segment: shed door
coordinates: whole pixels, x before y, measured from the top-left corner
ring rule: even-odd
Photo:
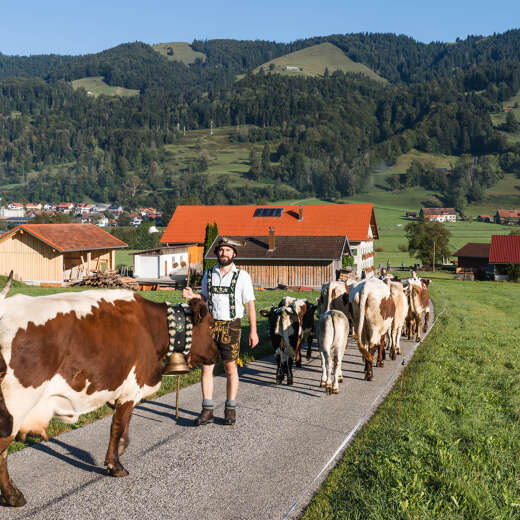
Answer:
[[[138,273],[137,271],[136,276],[144,278],[159,278],[158,266],[159,267],[159,256],[141,256],[140,259]]]

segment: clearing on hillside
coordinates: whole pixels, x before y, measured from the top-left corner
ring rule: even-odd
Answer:
[[[254,70],[256,72],[263,68],[265,72],[272,72],[292,76],[296,75],[313,76],[318,76],[323,75],[326,68],[331,73],[338,70],[348,73],[361,73],[366,75],[370,78],[377,81],[386,82],[386,80],[364,65],[353,61],[340,49],[330,42],[326,42],[321,44],[309,47],[280,57],[265,63]]]
[[[123,97],[130,96],[139,95],[139,90],[131,89],[115,86],[111,86],[105,83],[103,76],[98,76],[94,77],[87,77],[75,80],[71,82],[74,89],[84,88],[88,94],[97,97],[100,95],[115,96],[119,96]]]
[[[207,60],[205,54],[193,50],[190,44],[185,42],[172,42],[168,43],[152,44],[153,49],[171,61],[179,61],[189,65],[195,62],[199,58],[203,61]]]

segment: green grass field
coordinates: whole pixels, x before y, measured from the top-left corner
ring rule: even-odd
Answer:
[[[99,76],[97,77],[87,77],[72,81],[72,85],[74,89],[82,88],[92,95],[96,97],[100,95],[115,96],[120,96],[122,97],[138,95],[140,90],[128,89],[121,87],[110,86],[105,83],[103,77]]]
[[[199,58],[203,61],[207,60],[205,54],[193,50],[190,44],[185,42],[171,42],[169,43],[161,43],[152,45],[153,49],[171,61],[179,61],[189,65],[195,62]],[[169,49],[174,53],[169,55]]]
[[[512,310],[518,308],[518,285],[492,282],[460,282],[436,277],[429,286],[438,314],[444,311],[437,324],[406,367],[402,381],[398,383],[372,419],[360,433],[313,499],[302,518],[307,520],[344,519],[375,519],[423,520],[449,519],[510,520],[520,518],[520,466],[517,461],[520,442],[520,315]]]
[[[305,76],[322,76],[327,68],[330,73],[339,70],[348,73],[361,73],[376,81],[386,82],[386,80],[364,65],[353,61],[340,49],[331,43],[327,42],[321,44],[312,46],[277,58],[265,63],[253,70],[257,73],[261,68],[266,72],[270,71],[275,73],[292,76],[302,75]]]

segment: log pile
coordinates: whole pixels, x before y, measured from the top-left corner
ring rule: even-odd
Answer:
[[[95,271],[82,279],[72,283],[73,286],[84,286],[108,288],[121,288],[134,290],[138,290],[138,284],[134,278],[126,276],[122,276],[115,270],[106,270],[104,271]]]

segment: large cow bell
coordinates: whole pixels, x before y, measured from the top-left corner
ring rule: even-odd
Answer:
[[[186,362],[185,357],[182,353],[178,352],[173,352],[171,356],[167,358],[166,363],[163,370],[163,375],[168,376],[174,376],[184,374],[189,372],[190,370]]]

